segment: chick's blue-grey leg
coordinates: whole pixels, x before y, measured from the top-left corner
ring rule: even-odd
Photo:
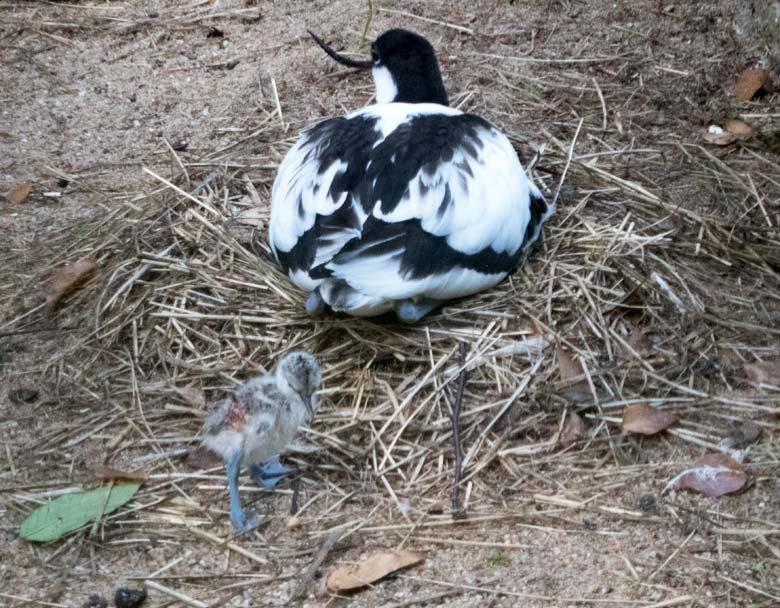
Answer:
[[[281,464],[278,456],[262,464],[250,466],[250,474],[253,480],[257,482],[261,487],[269,489],[275,487],[279,482],[295,473],[297,469],[284,466]]]
[[[400,320],[406,323],[413,323],[418,321],[434,309],[442,304],[444,301],[428,298],[421,298],[416,301],[409,299],[403,301],[397,304],[395,309],[397,315]]]
[[[240,532],[248,532],[257,527],[261,521],[259,517],[253,514],[247,512],[242,509],[239,498],[238,481],[241,465],[241,453],[236,453],[229,458],[226,464],[226,469],[228,481],[230,500],[230,517],[233,524]]]

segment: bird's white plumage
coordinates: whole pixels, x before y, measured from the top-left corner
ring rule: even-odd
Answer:
[[[394,80],[388,68],[383,66],[373,66],[372,73],[376,88],[376,100],[378,104],[383,104],[390,103],[396,97],[398,90]]]
[[[319,286],[325,301],[335,310],[341,310],[357,316],[370,316],[392,309],[396,301],[421,297],[445,300],[470,294],[496,285],[509,271],[478,270],[457,266],[424,277],[410,278],[408,269],[402,266],[403,239],[393,234],[365,237],[363,230],[369,216],[392,225],[413,220],[428,234],[446,239],[447,245],[461,254],[474,255],[488,248],[499,254],[515,255],[524,243],[526,228],[531,218],[530,196],[543,197],[527,177],[508,138],[488,125],[476,127],[477,146],[456,148],[448,160],[437,163],[435,170],[421,168],[408,182],[406,191],[394,208],[383,212],[381,198],[370,198],[372,205],[366,213],[358,192],[331,194],[332,182],[347,170],[347,163],[336,161],[323,168],[320,154],[327,141],[302,137],[284,159],[273,188],[270,239],[274,252],[290,253],[304,233],[345,205],[352,205],[353,222],[328,231],[327,237],[315,241],[312,268],[322,265],[332,274],[330,278],[311,278],[305,269],[290,269],[290,279],[301,288],[310,291]],[[344,117],[373,119],[377,140],[373,143],[374,150],[397,130],[420,116],[461,116],[462,112],[446,106],[428,103],[389,103],[367,107]],[[353,244],[349,253],[339,253],[350,240]],[[554,211],[548,206],[542,222]],[[538,237],[540,221],[530,241]],[[345,282],[352,290],[338,289]],[[397,162],[395,153],[389,162]],[[363,169],[372,169],[369,161]],[[370,188],[376,188],[377,177]],[[355,247],[354,239],[362,239]]]
[[[457,151],[450,162],[442,163],[431,176],[422,168],[409,183],[409,193],[393,211],[382,214],[380,201],[375,204],[372,215],[389,222],[398,222],[413,219],[419,220],[423,229],[428,233],[445,237],[450,246],[466,254],[473,254],[489,246],[498,252],[514,253],[522,242],[522,229],[528,222],[530,214],[529,207],[518,202],[528,200],[530,185],[516,154],[505,136],[497,131],[484,129],[479,135],[483,146],[477,160],[470,159],[462,150]],[[437,211],[448,187],[452,201],[443,215]],[[464,164],[468,166],[473,175],[469,176],[463,171]]]

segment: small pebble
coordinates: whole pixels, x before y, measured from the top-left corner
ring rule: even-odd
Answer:
[[[639,500],[639,507],[641,511],[646,512],[655,511],[657,507],[657,502],[655,496],[651,495],[642,495]]]
[[[119,588],[116,592],[114,602],[117,608],[136,608],[142,604],[147,598],[147,591],[144,589],[139,589]]]

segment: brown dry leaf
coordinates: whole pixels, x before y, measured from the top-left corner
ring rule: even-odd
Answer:
[[[14,184],[7,196],[8,202],[12,204],[22,204],[27,201],[28,198],[32,191],[32,184],[27,181]]]
[[[206,399],[204,391],[200,388],[194,385],[191,385],[183,388],[175,388],[176,391],[184,401],[196,408],[202,410],[206,408]]]
[[[237,216],[237,220],[240,224],[257,227],[262,227],[264,224],[264,212],[258,207],[246,207]]]
[[[352,564],[336,568],[328,575],[327,586],[330,591],[337,592],[359,588],[375,582],[396,571],[423,561],[424,555],[408,550],[385,550],[373,554],[358,564]]]
[[[737,137],[733,134],[716,125],[711,125],[704,134],[703,138],[706,143],[722,146],[728,145],[736,141]]]
[[[761,91],[767,93],[771,92],[771,83],[768,70],[763,69],[748,69],[741,73],[734,86],[734,94],[737,99],[743,101],[750,101]]]
[[[146,480],[146,473],[144,470],[140,470],[129,472],[102,465],[97,465],[94,470],[94,474],[97,479],[104,480]]]
[[[675,414],[666,411],[660,410],[646,403],[640,403],[631,405],[625,408],[623,413],[622,426],[623,430],[630,433],[649,435],[655,434],[669,427],[679,419]]]
[[[584,436],[586,432],[586,426],[581,416],[572,410],[568,415],[560,435],[559,442],[565,446],[571,445]]]
[[[780,386],[780,360],[743,364],[744,370],[750,382],[756,384],[761,384],[775,386]]]
[[[638,321],[627,317],[626,322],[629,333],[626,338],[626,342],[634,352],[632,352],[624,347],[621,350],[625,356],[630,357],[635,353],[641,357],[649,356],[652,351],[652,344],[650,338],[646,335]]]
[[[649,338],[642,330],[639,326],[636,326],[628,337],[627,342],[633,348],[635,352],[641,356],[646,356],[652,353],[652,344]]]
[[[730,119],[725,121],[724,125],[724,129],[738,139],[743,140],[749,138],[753,132],[753,128],[748,124],[738,119]]]
[[[204,470],[213,468],[222,464],[223,462],[222,458],[217,454],[204,446],[199,446],[189,451],[187,458],[187,463],[191,468]]]
[[[574,401],[583,401],[591,399],[592,395],[587,380],[583,378],[584,370],[581,362],[576,361],[567,353],[559,347],[557,353],[560,379],[564,386],[563,392],[564,396]]]
[[[61,299],[67,294],[77,288],[93,276],[97,269],[97,265],[95,261],[91,259],[83,258],[71,264],[67,265],[59,269],[55,274],[48,286],[46,292],[46,302],[49,314],[53,313]]]
[[[667,485],[667,489],[671,487],[693,490],[713,498],[717,498],[723,495],[736,492],[743,488],[747,480],[747,474],[742,465],[724,453],[713,453],[704,456],[696,461],[692,467],[684,471],[676,477]]]

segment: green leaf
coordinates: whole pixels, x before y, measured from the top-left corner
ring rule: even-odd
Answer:
[[[86,492],[67,494],[37,509],[22,523],[20,531],[22,537],[29,541],[46,542],[57,540],[67,533],[80,528],[92,520],[114,511],[130,500],[140,487],[140,483],[118,483],[108,485]]]

